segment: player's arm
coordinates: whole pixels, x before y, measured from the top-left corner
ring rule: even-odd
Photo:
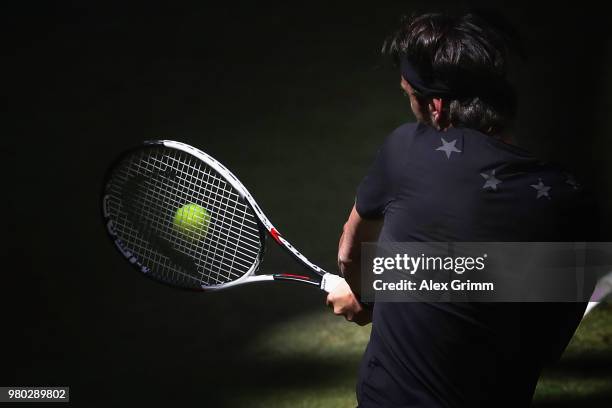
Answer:
[[[339,243],[338,254],[338,266],[347,282],[339,284],[327,297],[327,304],[333,308],[335,314],[344,316],[348,320],[363,325],[371,322],[371,310],[362,306],[357,299],[360,291],[361,271],[360,267],[361,261],[361,242],[367,242],[376,241],[382,224],[382,220],[368,220],[361,217],[353,206],[348,219],[343,228]]]
[[[348,219],[343,228],[342,234],[340,238],[338,252],[338,266],[340,271],[344,276],[353,292],[358,294],[360,293],[361,263],[361,244],[364,242],[372,242],[377,240],[382,224],[382,219],[378,220],[372,220],[361,218],[354,205]]]

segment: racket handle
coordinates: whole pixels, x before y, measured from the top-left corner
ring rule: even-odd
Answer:
[[[320,288],[328,293],[329,293],[340,283],[346,281],[340,276],[335,274],[329,273],[325,273],[322,278]]]

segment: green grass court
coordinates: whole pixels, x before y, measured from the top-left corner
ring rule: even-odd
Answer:
[[[246,352],[254,359],[249,364],[271,367],[278,365],[272,372],[282,373],[281,367],[288,367],[295,364],[291,374],[273,379],[254,379],[253,387],[249,388],[249,380],[239,395],[231,400],[233,406],[266,407],[354,407],[356,403],[354,396],[355,371],[369,335],[369,327],[363,328],[347,323],[329,313],[322,311],[283,322],[258,336]],[[547,370],[539,382],[534,400],[534,407],[608,407],[612,398],[612,303],[607,303],[596,308],[582,323],[560,362],[554,367]],[[295,376],[302,376],[303,382],[295,381]]]

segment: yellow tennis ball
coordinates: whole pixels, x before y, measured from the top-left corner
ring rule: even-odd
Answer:
[[[207,233],[210,221],[210,215],[204,207],[196,204],[190,203],[179,208],[175,214],[173,224],[176,230],[185,238],[192,241],[199,241],[204,239]]]

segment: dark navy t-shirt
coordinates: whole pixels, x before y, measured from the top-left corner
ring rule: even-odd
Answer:
[[[379,241],[460,241],[475,242],[532,241],[574,241],[584,239],[581,187],[573,177],[560,168],[540,161],[523,150],[471,129],[456,128],[440,131],[423,124],[410,123],[399,127],[386,139],[368,173],[359,186],[356,199],[356,210],[364,219],[385,218]],[[375,303],[371,338],[362,362],[357,390],[360,407],[514,407],[529,406],[542,365],[558,358],[578,325],[585,305],[573,303],[512,303]]]

